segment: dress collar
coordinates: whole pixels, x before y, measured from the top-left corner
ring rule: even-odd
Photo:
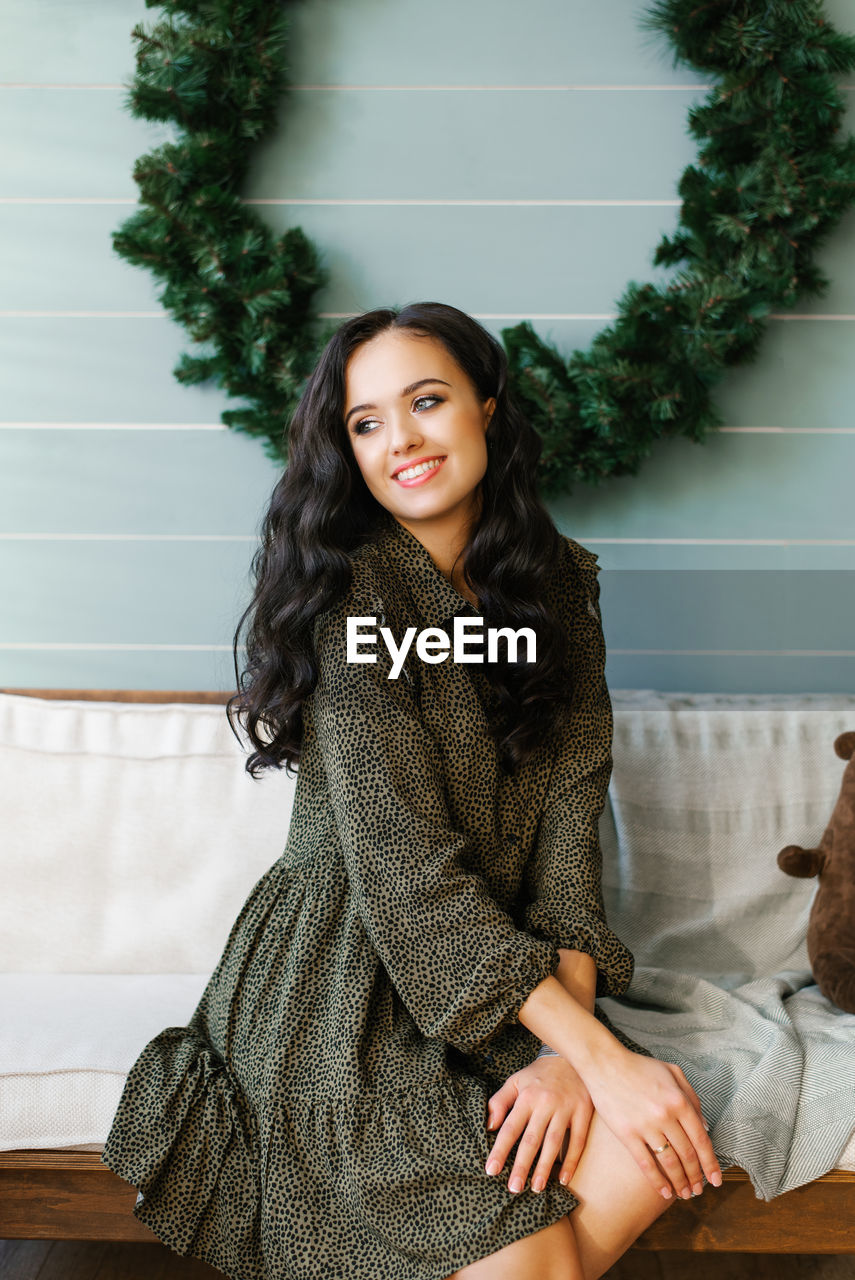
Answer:
[[[384,509],[379,519],[369,546],[382,565],[390,567],[398,588],[409,597],[416,613],[426,626],[440,628],[451,636],[455,616],[481,616],[475,606],[458,592],[444,576],[423,544],[390,513]],[[489,717],[499,714],[499,696],[484,667],[476,663],[465,665],[463,669],[474,687]]]
[[[411,596],[416,609],[427,625],[448,630],[454,617],[460,615],[478,616],[478,611],[466,598],[462,596],[440,570],[424,545],[389,512],[384,510],[378,521],[378,531],[371,544],[381,559],[391,562],[393,570]]]

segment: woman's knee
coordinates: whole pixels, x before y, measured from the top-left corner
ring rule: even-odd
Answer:
[[[666,1201],[651,1185],[628,1151],[595,1112],[591,1119],[586,1144],[568,1189],[580,1200],[577,1207],[556,1222],[456,1271],[448,1280],[597,1280],[620,1258],[644,1230],[675,1202],[675,1196]]]
[[[616,1262],[645,1230],[676,1201],[675,1195],[666,1200],[649,1182],[628,1150],[595,1113],[592,1120],[585,1148],[570,1184],[570,1189],[580,1202],[571,1215],[585,1280],[596,1280]]]

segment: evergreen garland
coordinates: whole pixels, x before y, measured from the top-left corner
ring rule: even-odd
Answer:
[[[514,388],[544,440],[542,491],[565,492],[574,478],[597,484],[610,475],[634,474],[658,438],[679,434],[698,442],[722,421],[711,401],[711,390],[728,366],[755,359],[771,309],[792,307],[803,294],[823,295],[829,283],[811,259],[855,197],[855,136],[834,142],[846,106],[831,76],[855,67],[855,37],[838,35],[823,16],[820,0],[707,0],[661,0],[645,15],[643,26],[667,35],[675,46],[674,58],[720,77],[702,104],[689,111],[689,130],[700,142],[698,163],[685,169],[677,189],[683,201],[678,234],[662,239],[653,257],[656,264],[688,263],[665,288],[630,283],[620,301],[618,321],[598,334],[588,352],[575,351],[568,362],[540,340],[527,322],[502,331],[513,372]]]
[[[568,359],[541,340],[527,321],[503,331],[512,389],[544,440],[539,486],[544,497],[568,492],[574,480],[597,484],[612,475],[635,474],[657,439],[680,434],[700,443],[721,421],[711,400],[711,389],[729,366],[756,358],[770,310],[791,307],[803,296],[824,294],[829,282],[811,259],[855,197],[855,136],[834,141],[846,107],[832,77],[855,68],[855,38],[834,31],[817,0],[658,0],[643,17],[643,26],[670,39],[675,59],[718,77],[704,102],[689,111],[689,129],[700,145],[697,165],[686,167],[678,187],[683,202],[678,233],[659,242],[653,262],[670,266],[685,263],[664,288],[630,283],[618,305],[618,320]],[[329,279],[315,248],[298,227],[277,238],[238,194],[247,169],[250,146],[273,128],[287,87],[285,57],[289,24],[283,0],[145,0],[168,15],[149,32],[135,25],[137,70],[125,105],[134,116],[176,124],[179,138],[139,158],[133,170],[143,205],[112,235],[116,253],[167,281],[159,299],[203,349],[181,357],[173,375],[187,385],[210,380],[250,404],[221,413],[225,425],[260,437],[271,460],[287,462],[287,427],[306,380],[335,325],[322,327],[312,308],[313,296]]]

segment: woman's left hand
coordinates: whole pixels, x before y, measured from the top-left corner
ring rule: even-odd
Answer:
[[[486,1172],[496,1174],[501,1171],[515,1142],[520,1141],[508,1185],[511,1192],[522,1191],[536,1153],[541,1152],[532,1173],[532,1191],[542,1191],[557,1159],[563,1159],[558,1179],[566,1185],[572,1178],[585,1145],[593,1109],[590,1094],[574,1068],[561,1056],[545,1056],[510,1076],[503,1086],[488,1101],[488,1130],[499,1130],[487,1164]]]

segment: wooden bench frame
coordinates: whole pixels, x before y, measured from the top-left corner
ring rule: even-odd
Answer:
[[[834,1170],[814,1181],[767,1202],[757,1198],[745,1171],[737,1167],[725,1171],[721,1188],[707,1187],[701,1197],[678,1201],[635,1242],[633,1249],[774,1253],[855,1253],[855,1172]],[[0,1239],[48,1239],[150,1242],[158,1237],[132,1214],[137,1190],[101,1163],[98,1152],[52,1149],[20,1149],[0,1152]],[[172,702],[225,704],[230,694],[220,692],[1,688],[1,693],[65,700],[158,703]]]

